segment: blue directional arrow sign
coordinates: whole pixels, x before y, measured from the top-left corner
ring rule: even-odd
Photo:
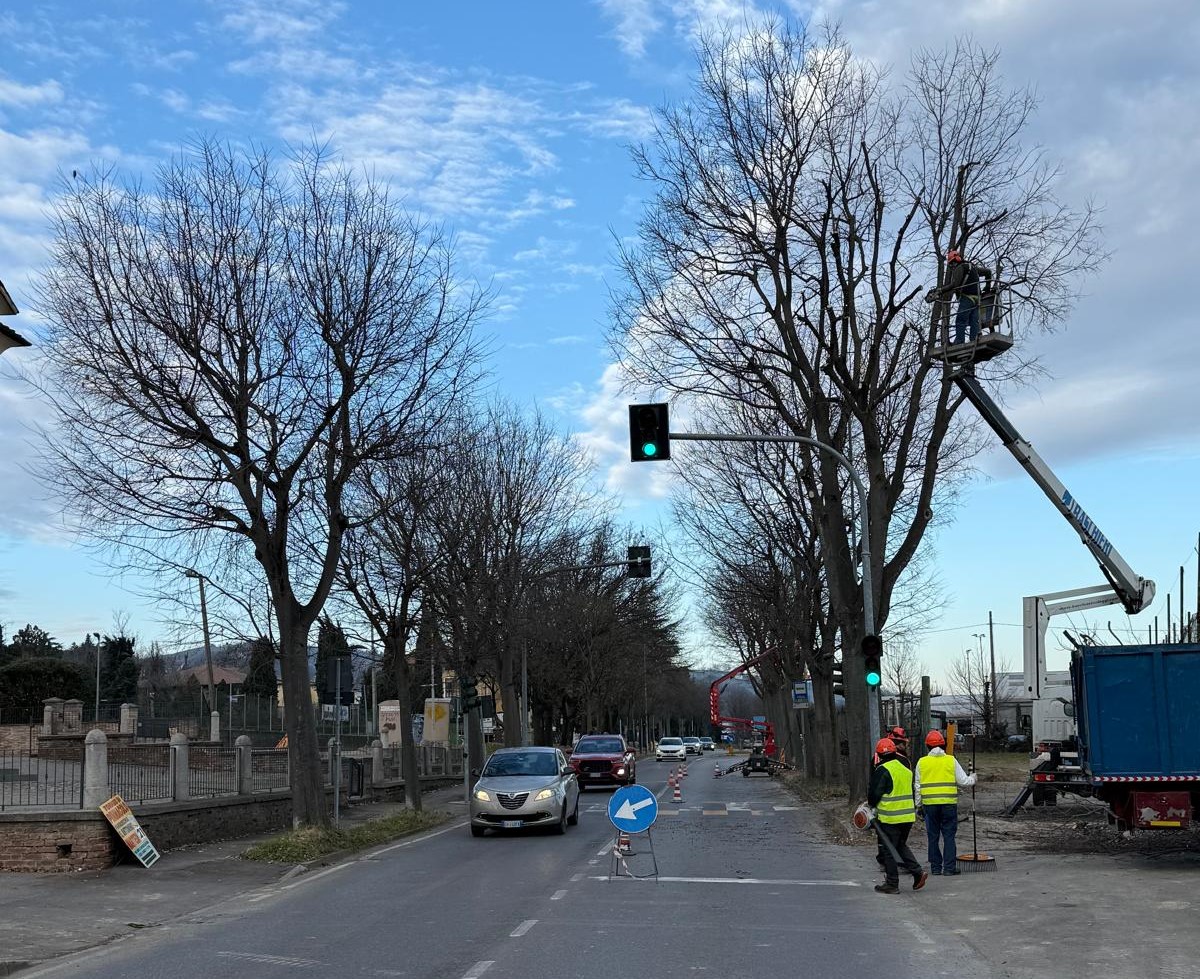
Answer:
[[[657,818],[658,804],[655,795],[645,787],[637,784],[623,787],[616,791],[611,798],[608,807],[608,816],[612,824],[620,831],[630,833],[640,833],[648,830]]]

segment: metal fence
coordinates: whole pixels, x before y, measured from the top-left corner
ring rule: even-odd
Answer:
[[[288,788],[290,783],[289,753],[287,749],[257,749],[252,752],[251,771],[251,792],[260,792]]]
[[[169,800],[172,796],[170,747],[166,744],[122,744],[113,742],[108,745],[108,776],[110,789],[129,803]]]
[[[33,757],[24,753],[0,752],[0,811],[11,809],[41,807],[82,808],[83,769],[82,759]]]
[[[188,751],[188,790],[191,798],[201,798],[237,794],[237,749],[201,747],[192,747]]]

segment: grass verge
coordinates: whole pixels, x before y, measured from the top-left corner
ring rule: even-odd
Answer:
[[[437,811],[410,812],[406,811],[381,819],[373,820],[345,829],[333,829],[305,828],[284,833],[249,848],[240,855],[245,859],[265,862],[302,863],[337,852],[349,852],[368,848],[431,828],[447,820],[450,815]]]

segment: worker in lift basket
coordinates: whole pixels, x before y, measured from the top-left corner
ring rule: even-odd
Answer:
[[[953,344],[963,344],[969,331],[969,338],[972,342],[977,338],[980,328],[981,276],[987,279],[989,288],[991,283],[991,271],[985,267],[965,260],[961,252],[952,248],[947,254],[947,272],[945,281],[942,287],[930,293],[930,298],[949,298],[956,294],[960,298],[955,320]]]
[[[972,787],[976,781],[975,773],[967,774],[956,759],[945,752],[946,741],[941,731],[933,730],[927,734],[925,741],[931,752],[917,762],[913,789],[916,806],[924,808],[924,818],[928,841],[928,856],[931,875],[956,875],[960,873],[956,863],[956,835],[958,819],[957,798],[957,787]]]
[[[913,877],[913,890],[919,890],[925,886],[929,875],[915,858],[907,844],[908,837],[915,822],[915,806],[913,792],[913,773],[897,758],[895,743],[885,737],[876,744],[876,752],[881,762],[874,768],[868,789],[867,805],[875,811],[876,830],[886,838],[885,853],[886,882],[875,886],[878,893],[895,894],[899,892],[899,872],[901,868]]]

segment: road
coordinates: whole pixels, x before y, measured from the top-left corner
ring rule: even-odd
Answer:
[[[935,878],[923,892],[879,896],[870,851],[824,844],[811,815],[777,783],[762,776],[713,778],[713,755],[691,762],[682,804],[672,804],[666,782],[669,765],[641,762],[639,780],[664,798],[653,836],[660,880],[608,879],[613,830],[604,815],[610,792],[592,789],[582,799],[580,824],[562,837],[537,832],[472,839],[461,817],[429,834],[378,849],[356,859],[241,895],[224,906],[137,933],[124,941],[31,971],[24,976],[170,979],[208,975],[262,978],[293,973],[347,977],[410,977],[414,979],[610,979],[621,977],[756,979],[779,976],[965,977],[1002,975],[967,950],[938,948],[933,941],[944,903]],[[630,866],[638,874],[649,871],[646,839],[638,836]]]

